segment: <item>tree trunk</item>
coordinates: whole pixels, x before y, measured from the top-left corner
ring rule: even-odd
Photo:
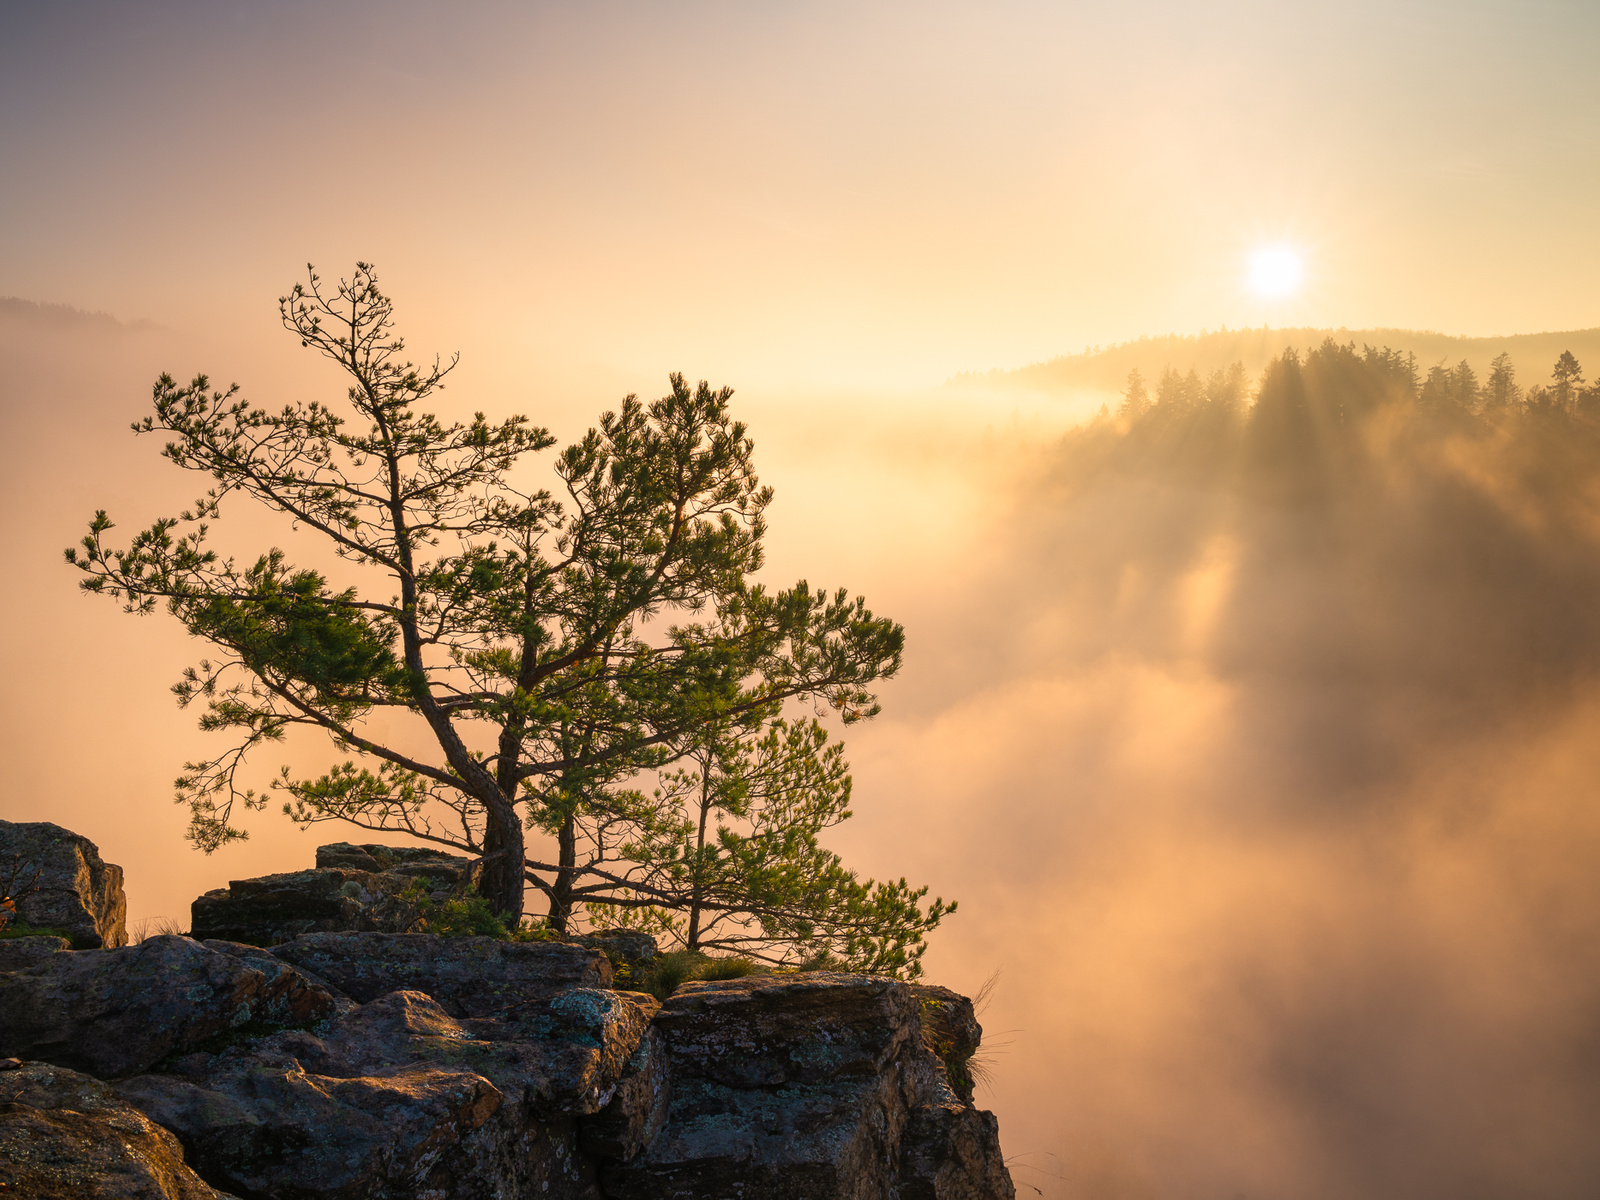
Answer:
[[[553,884],[548,923],[554,931],[564,934],[568,932],[568,927],[572,914],[572,891],[575,879],[576,851],[575,813],[568,812],[558,832],[558,870]]]
[[[486,805],[486,823],[484,837],[485,862],[477,889],[490,903],[495,912],[507,918],[513,928],[520,922],[523,913],[525,849],[524,831],[513,806],[502,803],[498,805]]]
[[[694,879],[689,912],[689,920],[686,938],[686,949],[697,950],[701,909],[704,893],[704,878],[705,874],[704,849],[707,822],[711,801],[709,789],[709,777],[710,765],[708,761],[703,768],[703,776],[694,869]]]

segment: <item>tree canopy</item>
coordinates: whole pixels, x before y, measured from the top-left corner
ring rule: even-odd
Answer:
[[[136,432],[165,436],[164,457],[213,481],[187,512],[157,520],[119,547],[103,510],[67,559],[88,574],[81,585],[144,615],[162,605],[211,649],[173,688],[181,705],[201,705],[200,725],[228,742],[215,756],[185,764],[176,791],[191,813],[189,837],[208,852],[243,835],[238,809],[262,809],[276,790],[297,822],[339,821],[463,849],[482,859],[481,890],[508,920],[521,919],[526,884],[545,894],[550,924],[564,931],[581,906],[599,923],[652,921],[697,945],[735,947],[782,962],[827,955],[880,970],[915,972],[927,935],[953,907],[905,884],[860,880],[816,842],[819,831],[847,817],[848,775],[821,722],[792,714],[808,705],[850,723],[878,713],[875,685],[900,669],[904,631],[851,595],[798,583],[777,592],[756,583],[772,490],[758,483],[748,431],[729,414],[730,392],[672,375],[669,394],[647,404],[632,395],[554,458],[552,487],[534,486],[526,459],[555,445],[552,434],[521,416],[447,423],[420,408],[442,389],[455,361],[412,364],[372,267],[360,263],[353,277],[329,289],[314,272],[279,302],[284,327],[348,375],[345,403],[300,402],[271,413],[199,376],[185,386],[163,374]],[[213,549],[210,530],[235,499],[262,505],[316,536],[329,559],[303,566],[274,546],[240,560]],[[265,789],[247,785],[246,763],[296,728],[321,730],[344,757],[310,777],[283,768]],[[550,835],[554,854],[529,854],[527,830]],[[685,827],[684,798],[693,795],[697,816]]]
[[[1072,457],[1132,472],[1179,477],[1196,484],[1223,484],[1288,499],[1330,498],[1361,486],[1375,459],[1371,439],[1381,419],[1384,438],[1422,445],[1447,437],[1500,438],[1524,447],[1548,470],[1571,455],[1589,458],[1600,441],[1600,382],[1586,383],[1580,361],[1567,350],[1553,364],[1548,382],[1522,386],[1509,353],[1496,356],[1483,379],[1467,361],[1437,363],[1422,371],[1414,356],[1386,348],[1327,340],[1303,352],[1291,348],[1270,361],[1251,390],[1241,362],[1202,381],[1198,372],[1166,367],[1151,397],[1138,370],[1131,372],[1115,417],[1108,411],[1067,441]]]

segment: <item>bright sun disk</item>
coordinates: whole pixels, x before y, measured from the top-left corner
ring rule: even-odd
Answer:
[[[1249,255],[1248,276],[1251,289],[1259,295],[1269,298],[1284,298],[1297,290],[1303,277],[1303,265],[1299,254],[1286,247],[1262,247]]]

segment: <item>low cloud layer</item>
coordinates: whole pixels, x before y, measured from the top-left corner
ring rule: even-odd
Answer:
[[[1019,1180],[1065,1197],[1570,1197],[1600,1186],[1591,1115],[1600,1109],[1600,885],[1596,885],[1600,622],[1600,440],[1588,418],[1428,415],[1408,403],[1382,404],[1332,430],[1306,420],[1304,444],[1263,444],[1259,419],[1218,437],[1199,411],[1100,424],[1069,434],[1017,492],[987,571],[924,619],[939,632],[912,643],[914,683],[863,761],[866,794],[898,785],[916,798],[895,814],[939,830],[918,840],[916,868],[964,898],[942,964],[1004,968],[987,1026],[1009,1033],[991,1092]]]

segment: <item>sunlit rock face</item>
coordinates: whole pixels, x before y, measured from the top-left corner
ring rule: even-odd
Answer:
[[[21,924],[60,932],[81,948],[124,946],[127,942],[126,909],[122,867],[102,861],[97,846],[89,839],[48,822],[20,823],[0,821],[0,882],[17,890],[16,919]]]

